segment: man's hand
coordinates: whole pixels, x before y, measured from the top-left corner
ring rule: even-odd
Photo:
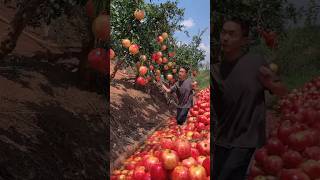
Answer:
[[[263,84],[268,83],[270,83],[272,80],[273,73],[272,72],[270,69],[264,66],[262,66],[261,68],[260,66],[259,72],[260,70],[260,75],[259,77]]]
[[[170,93],[172,91],[170,89],[166,87],[162,81],[161,79],[157,84],[158,85],[167,93]]]
[[[262,83],[264,87],[268,89],[274,94],[278,96],[282,96],[286,95],[288,91],[286,87],[280,82],[274,82],[273,78],[274,76],[273,72],[268,68],[263,66],[259,69],[260,74],[259,75],[260,82]]]
[[[162,83],[161,79],[160,81],[158,81],[157,80],[156,85],[162,88],[163,83]]]

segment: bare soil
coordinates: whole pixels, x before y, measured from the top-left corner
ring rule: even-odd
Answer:
[[[77,74],[70,71],[78,64],[78,59],[60,59],[54,63],[49,61],[45,56],[34,57],[38,54],[45,54],[48,50],[36,41],[23,33],[18,40],[16,48],[8,57],[0,60],[0,180],[63,179],[107,179],[108,145],[107,138],[109,133],[108,124],[108,108],[106,98],[101,88],[81,86]],[[0,6],[0,16],[10,20],[14,14],[14,9]],[[5,37],[9,26],[4,20],[0,21],[0,39]],[[33,35],[41,39],[41,30],[34,29]]]
[[[21,179],[25,180],[34,179],[100,179],[106,176],[107,148],[106,140],[107,134],[107,109],[105,97],[101,92],[91,91],[78,85],[77,75],[65,69],[65,64],[51,64],[40,59],[29,59],[25,57],[20,57],[10,56],[4,61],[0,62],[0,179]]]

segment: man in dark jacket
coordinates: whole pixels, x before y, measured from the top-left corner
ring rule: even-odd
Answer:
[[[191,78],[188,78],[188,70],[190,70],[186,67],[180,67],[179,72],[179,79],[171,88],[167,88],[164,84],[162,84],[162,88],[168,93],[176,93],[176,94],[178,98],[178,103],[176,120],[178,125],[183,125],[187,118],[187,117],[189,110],[193,105],[193,98],[194,94],[192,84],[193,82]]]
[[[266,121],[265,115],[266,111],[265,102],[265,90],[269,90],[273,94],[280,96],[285,95],[287,91],[275,74],[270,70],[267,61],[260,55],[250,53],[247,49],[249,31],[249,27],[247,23],[239,19],[232,19],[224,22],[222,31],[220,35],[223,54],[223,58],[219,64],[215,64],[211,74],[213,81],[213,87],[214,91],[212,100],[214,109],[217,114],[216,139],[215,139],[213,176],[215,180],[245,180],[246,173],[251,159],[256,149],[264,145],[266,141]]]

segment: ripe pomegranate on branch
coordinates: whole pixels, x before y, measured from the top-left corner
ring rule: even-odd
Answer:
[[[274,49],[278,46],[278,38],[276,32],[272,31],[263,30],[262,28],[258,28],[258,32],[263,38],[266,44],[269,48]]]

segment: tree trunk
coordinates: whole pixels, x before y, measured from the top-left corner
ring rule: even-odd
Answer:
[[[115,76],[118,70],[121,66],[123,64],[124,60],[119,60],[121,61],[118,61],[114,67],[113,72],[111,75],[110,79],[112,80]]]
[[[17,11],[13,19],[10,23],[9,31],[7,35],[0,44],[0,59],[2,59],[7,55],[12,52],[15,48],[18,40],[21,34],[27,25],[28,21],[32,18],[34,10],[39,6],[40,2],[40,0],[32,0],[28,1],[25,1]]]
[[[86,79],[86,77],[89,71],[88,66],[88,61],[87,59],[90,52],[95,46],[95,39],[92,30],[92,20],[91,18],[88,22],[87,27],[88,31],[87,36],[87,38],[83,39],[82,42],[82,47],[81,54],[79,60],[80,60],[79,65],[79,76],[81,80]]]

